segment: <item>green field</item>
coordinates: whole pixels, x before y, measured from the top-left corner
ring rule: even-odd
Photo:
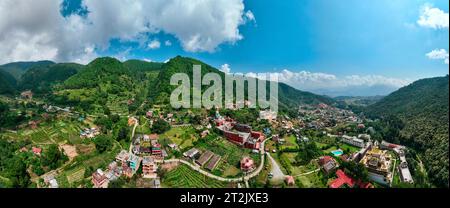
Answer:
[[[166,139],[170,140],[170,142],[177,144],[177,145],[181,151],[182,150],[188,149],[191,147],[193,147],[193,143],[199,139],[196,136],[195,130],[191,127],[175,127],[160,136],[161,139]]]
[[[298,146],[296,138],[294,135],[291,135],[283,137],[285,139],[285,143],[280,146],[280,150],[286,149],[286,148],[290,149],[294,149],[299,147]]]
[[[47,123],[41,123],[37,129],[32,130],[27,128],[27,129],[20,130],[15,133],[9,132],[1,133],[5,138],[13,140],[20,140],[29,139],[35,144],[56,144],[61,143],[67,141],[72,144],[78,144],[82,141],[79,136],[79,133],[83,126],[80,122],[64,121],[57,121],[51,124]]]
[[[187,165],[180,165],[175,169],[167,173],[162,180],[162,187],[187,188],[223,188],[227,186],[227,183],[218,181],[207,177],[190,169]]]
[[[250,156],[255,162],[257,166],[260,162],[260,155],[252,153],[251,150],[236,145],[221,137],[216,138],[207,140],[203,140],[196,145],[196,148],[203,150],[207,150],[211,151],[216,154],[221,156],[222,158],[218,165],[213,173],[220,176],[227,177],[238,177],[243,173],[238,169],[240,160],[245,156]]]

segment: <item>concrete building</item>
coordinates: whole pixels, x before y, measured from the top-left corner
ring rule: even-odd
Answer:
[[[345,143],[350,144],[350,145],[362,148],[366,147],[365,146],[364,140],[356,138],[357,137],[352,137],[345,135],[343,137],[342,135],[342,139],[341,141]]]

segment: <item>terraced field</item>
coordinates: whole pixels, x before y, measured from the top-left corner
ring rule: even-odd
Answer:
[[[164,187],[187,188],[222,188],[227,186],[227,183],[211,179],[203,175],[192,170],[186,165],[180,165],[175,169],[167,173],[163,179],[162,183]]]
[[[73,144],[81,143],[81,139],[79,137],[79,133],[82,128],[81,124],[69,122],[60,121],[53,124],[41,124],[38,128],[34,130],[28,129],[24,130],[20,130],[16,133],[11,132],[7,132],[3,134],[6,138],[18,140],[29,139],[36,144],[48,144],[59,143],[63,142],[67,140]]]

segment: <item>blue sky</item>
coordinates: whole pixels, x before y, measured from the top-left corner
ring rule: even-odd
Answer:
[[[262,72],[281,73],[285,76],[285,82],[301,89],[332,95],[363,95],[386,94],[414,80],[427,77],[442,76],[448,74],[448,64],[445,63],[445,52],[448,61],[449,32],[448,27],[448,1],[442,0],[287,0],[280,1],[266,0],[243,0],[222,1],[204,8],[206,12],[211,11],[211,15],[188,13],[185,20],[198,20],[203,18],[205,25],[192,24],[192,30],[199,30],[200,43],[192,44],[192,35],[198,31],[188,31],[190,22],[176,23],[177,16],[172,16],[173,21],[169,23],[162,17],[149,15],[156,7],[167,8],[157,3],[149,3],[141,16],[157,28],[142,30],[139,26],[122,29],[128,31],[136,30],[136,33],[123,34],[111,28],[124,28],[122,22],[130,21],[133,25],[137,22],[125,15],[120,19],[111,19],[112,15],[125,11],[136,14],[138,18],[140,13],[132,12],[137,8],[127,4],[98,9],[94,3],[84,3],[89,13],[79,7],[81,0],[74,0],[62,9],[66,22],[69,16],[80,16],[89,20],[87,24],[96,25],[98,30],[91,29],[82,31],[97,31],[86,38],[77,39],[81,44],[86,43],[91,46],[80,49],[68,44],[56,47],[58,52],[48,54],[58,60],[67,61],[83,60],[78,53],[91,53],[86,58],[101,56],[113,56],[123,60],[135,58],[156,61],[164,61],[177,55],[193,57],[219,68],[225,64],[234,72],[255,73]],[[447,15],[446,26],[435,28],[418,24],[419,18],[424,15],[424,7],[437,9]],[[316,82],[316,79],[329,75],[333,76],[337,92],[326,92],[321,89],[328,80]],[[431,59],[426,54],[437,49],[444,53],[436,59]],[[91,37],[106,30],[111,33],[101,38]],[[83,21],[72,18],[70,22],[76,25]],[[207,31],[225,29],[226,34]],[[354,86],[361,88],[360,92],[350,92]],[[255,16],[254,20],[245,14],[249,11]],[[167,4],[178,4],[176,0],[169,0]],[[361,85],[352,85],[347,82],[362,82]],[[100,18],[110,17],[111,23]],[[224,13],[232,16],[215,16]],[[213,22],[205,20],[213,16]],[[303,85],[295,86],[299,80]],[[232,11],[241,12],[237,16]],[[153,0],[149,2],[165,2]],[[188,7],[184,4],[180,8]],[[381,81],[384,77],[388,81]],[[62,51],[67,52],[61,56]]]

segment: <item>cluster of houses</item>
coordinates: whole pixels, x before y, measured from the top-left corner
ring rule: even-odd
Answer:
[[[159,181],[157,174],[158,167],[157,164],[158,160],[152,156],[148,156],[140,157],[130,153],[124,150],[122,150],[116,157],[114,161],[109,164],[105,171],[99,169],[95,171],[92,175],[92,182],[95,188],[107,188],[110,182],[116,180],[121,176],[129,178],[133,177],[142,163],[142,178],[155,179],[154,184],[155,187],[159,186]]]
[[[337,124],[342,123],[346,123],[350,122],[355,123],[361,121],[352,111],[336,108],[323,103],[317,105],[303,105],[299,107],[300,120],[308,122],[302,123],[302,127],[307,127],[313,129],[320,129],[329,127],[333,127]]]
[[[21,98],[26,99],[32,99],[33,97],[33,92],[29,90],[21,92],[21,95],[20,93]]]
[[[341,137],[341,141],[348,144],[361,148],[359,152],[354,153],[349,159],[363,164],[367,168],[369,175],[369,179],[383,185],[390,186],[393,179],[393,167],[394,159],[388,151],[392,151],[397,154],[400,159],[400,163],[398,169],[400,174],[400,178],[402,182],[410,183],[414,182],[411,174],[406,160],[405,153],[406,147],[400,145],[388,143],[382,140],[381,145],[378,141],[372,142],[369,134],[361,134],[357,137],[353,136],[354,137],[347,136],[345,135]]]
[[[100,129],[97,127],[93,127],[91,128],[84,128],[84,129],[80,131],[80,138],[84,139],[86,138],[90,139],[94,138],[99,135],[100,135]]]
[[[226,139],[233,143],[244,147],[250,149],[257,151],[260,149],[261,143],[266,138],[262,132],[253,131],[251,126],[244,124],[237,123],[233,119],[229,118],[224,118],[220,116],[216,116],[215,122],[216,124],[216,128],[220,130]]]
[[[57,106],[49,105],[44,105],[43,108],[46,112],[50,113],[54,113],[59,112],[69,113],[71,112],[71,108],[69,107],[62,108]]]
[[[337,174],[336,175],[336,179],[333,180],[329,185],[330,188],[345,188],[343,187],[354,188],[356,187],[361,188],[372,188],[374,187],[371,183],[365,182],[360,181],[362,180],[357,180],[349,176],[341,169],[339,169],[339,165],[338,163],[333,157],[329,156],[323,156],[319,158],[319,164],[324,174],[329,175],[333,173]]]
[[[158,140],[159,139],[159,135],[155,134],[145,135],[147,134],[138,134],[133,138],[132,145],[133,145],[132,150],[134,154],[152,156],[160,160],[161,160],[165,157],[167,157],[167,153],[162,147]]]
[[[164,116],[164,115],[160,113],[156,115],[153,110],[150,110],[146,112],[146,118],[150,119],[158,119],[156,118],[162,119],[169,123],[173,123],[177,120],[174,118],[174,114],[170,113],[169,113]],[[151,123],[155,122],[152,120],[151,120],[150,124]]]
[[[347,155],[340,155],[340,158],[344,161],[352,161],[363,164],[368,171],[368,175],[370,180],[386,186],[390,186],[393,179],[393,168],[394,158],[388,151],[392,151],[396,153],[400,159],[400,164],[398,168],[402,182],[413,183],[413,180],[406,161],[405,154],[406,147],[403,146],[382,141],[380,145],[379,141],[372,142],[370,136],[366,134],[361,134],[357,136],[359,137],[343,135],[341,138],[341,142],[357,147],[361,148],[359,151],[349,156]],[[344,171],[340,170],[338,162],[331,156],[324,156],[319,158],[319,164],[325,174],[336,173],[337,178],[330,184],[331,188],[350,187],[369,188],[374,186],[369,183],[364,183],[358,180],[356,180],[347,175]]]

